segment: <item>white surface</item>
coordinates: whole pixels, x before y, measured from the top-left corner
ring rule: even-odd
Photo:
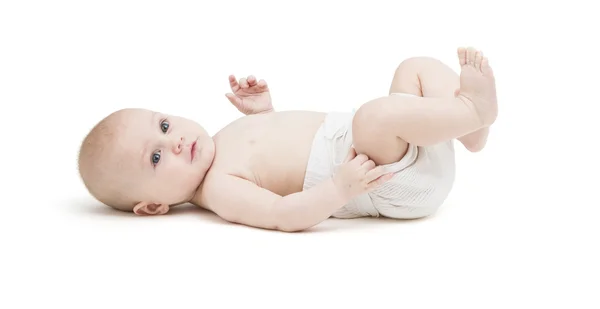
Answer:
[[[597,143],[599,50],[592,31],[599,28],[595,11],[572,0],[563,6],[521,1],[513,4],[476,1],[434,2],[430,1],[398,2],[370,1],[360,4],[306,1],[271,3],[264,1],[189,2],[121,1],[3,1],[0,5],[0,102],[2,106],[2,190],[0,277],[0,308],[12,308],[218,308],[231,307],[290,308],[501,308],[597,308],[600,270],[598,249],[599,223]],[[188,115],[203,123],[212,133],[240,115],[223,96],[228,89],[227,76],[254,74],[270,82],[276,109],[342,110],[387,93],[395,65],[405,58],[420,55],[437,57],[457,68],[455,47],[469,44],[485,50],[497,75],[501,114],[484,152],[473,155],[459,149],[458,176],[454,191],[437,217],[405,223],[379,220],[327,221],[311,232],[295,234],[276,233],[229,225],[200,210],[182,209],[164,217],[142,218],[118,214],[95,203],[86,193],[75,170],[79,142],[95,122],[117,108],[135,106]]]

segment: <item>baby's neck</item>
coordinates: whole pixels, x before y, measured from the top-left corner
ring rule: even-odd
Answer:
[[[202,194],[204,182],[203,180],[196,190],[192,197],[188,202],[196,206],[209,210],[203,202]]]

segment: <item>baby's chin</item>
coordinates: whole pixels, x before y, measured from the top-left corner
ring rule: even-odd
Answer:
[[[214,143],[211,138],[210,141],[206,142],[205,141],[198,151],[198,164],[202,167],[203,171],[203,174],[211,167],[214,160],[215,152],[215,147]]]

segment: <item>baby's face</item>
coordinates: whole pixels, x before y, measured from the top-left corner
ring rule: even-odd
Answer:
[[[121,123],[124,129],[118,139],[124,154],[119,159],[123,168],[120,172],[128,184],[128,191],[136,201],[148,204],[163,205],[171,205],[187,201],[192,198],[212,163],[214,157],[215,147],[212,139],[205,130],[197,123],[188,119],[147,110],[131,110],[124,114]],[[143,209],[142,214],[149,211]]]

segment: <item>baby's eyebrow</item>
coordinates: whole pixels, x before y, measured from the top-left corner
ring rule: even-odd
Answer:
[[[148,146],[149,142],[145,141],[142,147],[141,153],[142,157],[142,168],[147,168],[150,161],[148,150]],[[157,112],[152,112],[152,115],[148,118],[150,118],[150,129],[154,129],[156,122],[155,120],[158,114]]]
[[[149,167],[151,167],[151,143],[150,139],[144,137],[140,138],[144,140],[142,140],[141,148],[142,168],[145,169]]]
[[[143,143],[145,144],[142,147],[141,154],[141,158],[142,168],[147,168],[147,166],[150,161],[148,155],[148,150],[147,143]]]
[[[145,140],[142,146],[141,153],[141,160],[142,168],[145,169],[151,167],[151,160],[149,148],[150,142],[149,140]],[[150,135],[156,131],[153,130],[158,130],[159,126],[157,125],[158,123],[155,119],[160,115],[158,112],[154,111],[149,118],[150,118],[150,125],[148,135]]]

